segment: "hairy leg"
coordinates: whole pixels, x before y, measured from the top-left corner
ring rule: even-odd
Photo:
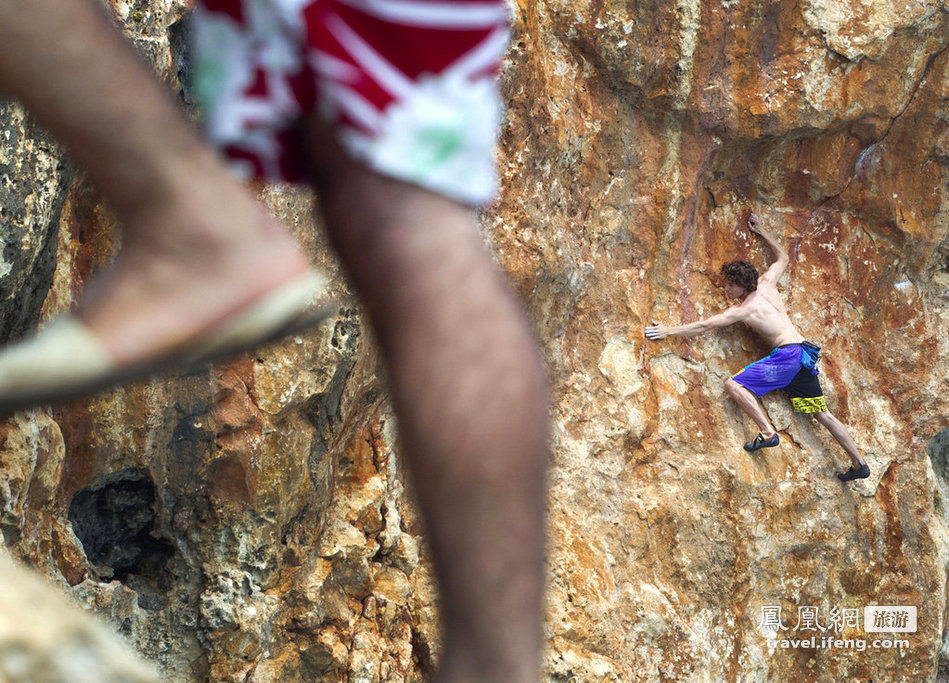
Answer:
[[[863,466],[864,462],[860,455],[859,451],[848,430],[844,424],[830,412],[824,412],[820,413],[814,413],[814,418],[829,431],[835,439],[847,453],[855,467]]]
[[[729,378],[725,383],[725,387],[726,391],[738,405],[744,413],[754,420],[763,436],[769,438],[774,435],[775,431],[764,410],[753,393],[733,380]]]
[[[323,180],[318,183],[328,231],[371,320],[387,364],[401,437],[431,539],[440,586],[445,646],[438,675],[441,681],[537,681],[540,659],[544,573],[545,472],[548,458],[546,382],[533,336],[518,303],[481,239],[473,211],[448,199],[374,173],[347,159],[322,133],[316,145]]]
[[[110,21],[96,0],[0,2],[0,92],[18,98],[67,148],[118,215],[123,227],[122,249],[113,267],[89,286],[80,301],[79,314],[119,360],[140,359],[181,342],[307,268],[290,235],[266,215],[244,189],[234,182],[179,112],[158,81]]]

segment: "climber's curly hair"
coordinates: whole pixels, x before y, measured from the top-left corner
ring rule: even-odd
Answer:
[[[743,287],[746,291],[751,292],[756,290],[759,275],[757,270],[751,263],[741,260],[735,260],[724,264],[721,268],[721,273],[727,282]]]

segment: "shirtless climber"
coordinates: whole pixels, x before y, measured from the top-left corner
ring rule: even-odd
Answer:
[[[818,378],[819,347],[806,341],[791,322],[776,287],[789,262],[788,254],[770,233],[762,228],[759,218],[752,213],[748,221],[749,229],[763,238],[777,259],[760,278],[754,266],[745,261],[733,261],[723,265],[721,271],[725,281],[724,289],[729,298],[739,299],[741,303],[707,319],[681,326],[667,326],[655,324],[646,327],[645,334],[650,340],[658,340],[670,335],[688,337],[743,322],[770,344],[773,350],[767,357],[749,365],[724,383],[726,390],[744,412],[756,422],[761,432],[754,439],[743,446],[748,452],[779,445],[779,436],[757,398],[773,390],[782,389],[787,393],[796,411],[811,414],[825,427],[848,454],[853,464],[847,471],[836,475],[843,481],[868,478],[869,471],[845,425],[828,411]]]

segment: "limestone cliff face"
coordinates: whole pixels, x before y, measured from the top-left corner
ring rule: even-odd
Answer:
[[[511,110],[502,148],[507,191],[490,224],[505,264],[528,294],[555,380],[555,462],[550,499],[552,542],[548,672],[558,680],[923,680],[935,676],[944,627],[947,548],[945,482],[941,476],[946,447],[931,441],[947,424],[949,325],[949,164],[949,13],[944,3],[702,2],[581,2],[518,2],[518,32],[507,82]],[[784,396],[764,400],[783,437],[781,448],[751,457],[739,445],[755,431],[722,391],[725,378],[768,351],[740,328],[687,340],[645,341],[641,329],[652,320],[676,323],[707,316],[727,306],[716,273],[726,259],[748,258],[763,268],[771,261],[766,247],[742,226],[747,210],[757,211],[789,248],[792,262],[780,286],[801,333],[824,346],[823,382],[833,411],[850,427],[873,469],[869,482],[842,487],[832,474],[846,465],[845,455],[817,424],[791,412]],[[822,626],[835,610],[860,608],[859,628],[844,630],[848,638],[864,638],[863,606],[916,605],[920,627],[903,650],[771,649],[761,625],[763,608],[781,607],[788,638],[813,634],[794,630],[802,607],[818,607]]]
[[[949,524],[949,6],[944,2],[569,2],[516,0],[513,40],[504,79],[509,108],[499,153],[505,196],[483,216],[485,232],[527,304],[546,355],[554,388],[546,679],[567,681],[708,680],[924,680],[936,677],[945,626]],[[436,606],[421,526],[407,494],[394,423],[371,340],[355,308],[346,307],[325,327],[253,355],[177,377],[159,378],[55,409],[24,412],[0,427],[0,522],[7,547],[107,620],[172,681],[424,680],[438,649]],[[754,209],[789,247],[792,261],[780,288],[802,333],[824,346],[823,383],[833,412],[850,426],[874,473],[869,481],[843,487],[833,476],[847,459],[825,432],[775,394],[764,401],[782,435],[781,447],[753,457],[740,449],[754,428],[724,396],[723,380],[767,351],[740,328],[688,340],[645,341],[641,329],[653,319],[675,323],[707,316],[727,306],[715,276],[722,261],[744,257],[764,268],[768,250],[740,226]],[[1,332],[10,338],[69,306],[84,278],[112,252],[115,228],[108,211],[45,136],[12,104],[0,109],[0,203],[5,245],[0,271]],[[119,21],[171,85],[181,67],[177,23],[186,2],[114,2]],[[261,198],[293,228],[318,262],[334,271],[305,193],[278,186]],[[873,649],[862,608],[874,605],[916,606],[919,626],[902,649]],[[777,606],[783,611],[779,640],[831,634],[869,647],[772,648],[762,624]],[[814,613],[823,628],[837,615],[860,615],[842,631],[804,631]]]

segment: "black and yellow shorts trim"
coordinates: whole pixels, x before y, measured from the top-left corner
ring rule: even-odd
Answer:
[[[798,412],[807,413],[814,413],[827,412],[826,402],[817,376],[810,369],[802,367],[795,377],[783,390],[789,396],[793,409]]]

